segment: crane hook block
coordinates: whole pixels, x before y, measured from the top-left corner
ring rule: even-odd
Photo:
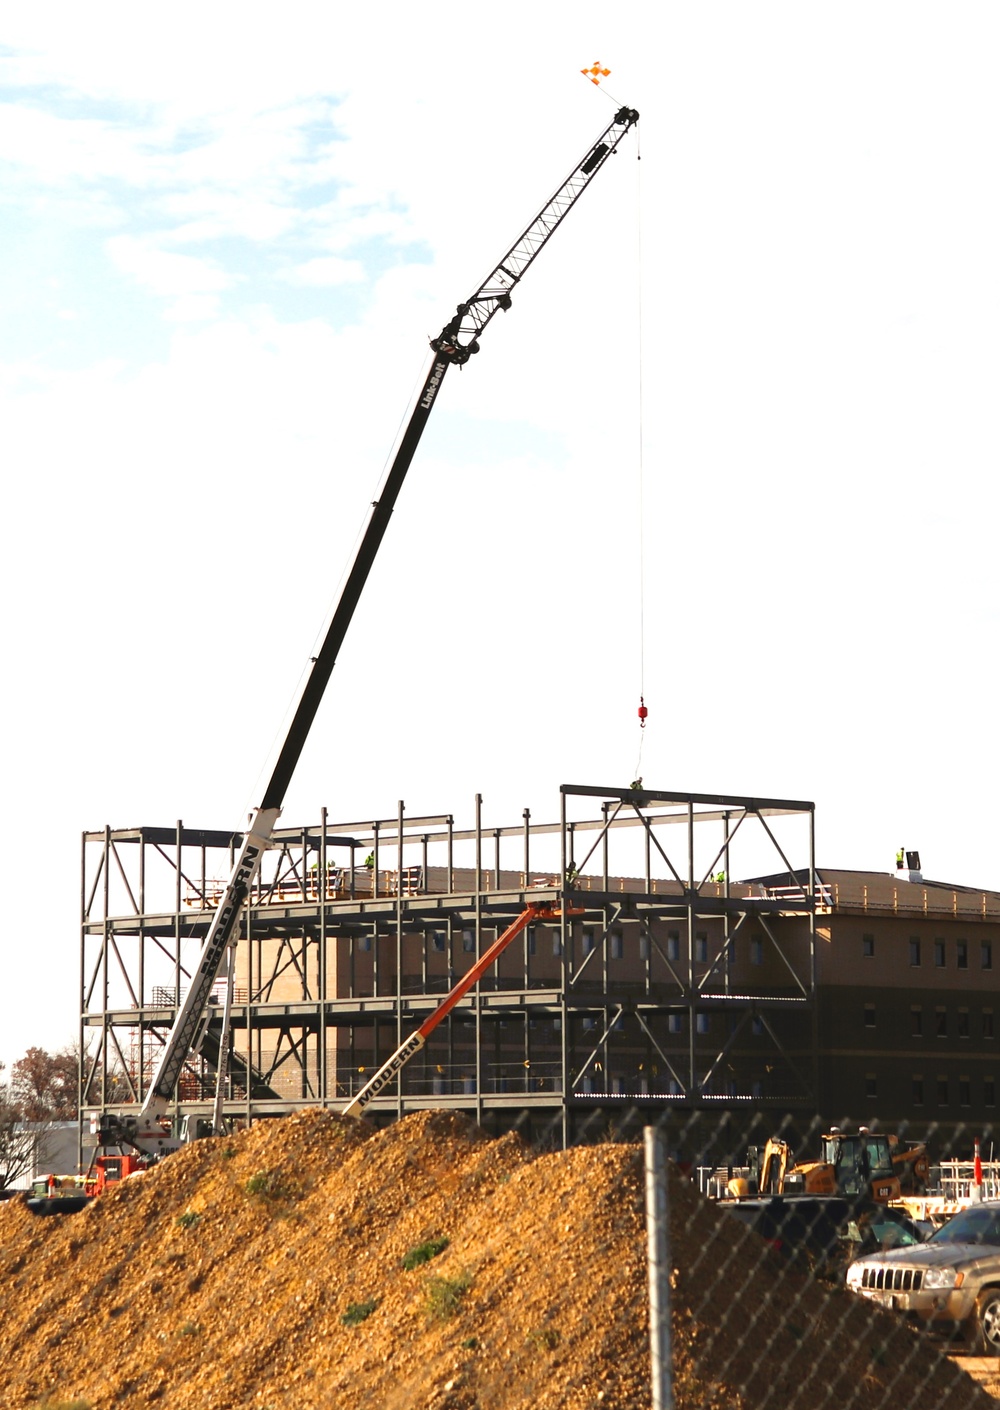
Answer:
[[[641,728],[645,728],[646,720],[648,714],[648,710],[644,703],[644,698],[640,695],[640,704],[638,708],[638,716]]]

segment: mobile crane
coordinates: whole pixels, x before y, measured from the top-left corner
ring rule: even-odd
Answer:
[[[636,110],[623,106],[487,277],[430,342],[433,358],[379,496],[372,506],[367,525],[317,657],[313,661],[261,803],[251,815],[222,898],[210,924],[190,988],[176,1016],[138,1115],[102,1113],[91,1123],[100,1148],[130,1148],[139,1162],[157,1158],[180,1145],[180,1134],[169,1132],[168,1110],[184,1064],[196,1046],[211,991],[236,943],[241,912],[270,842],[289,785],[414,454],[449,367],[465,365],[480,349],[480,337],[497,312],[510,310],[512,291],[599,171],[639,119]],[[517,934],[541,911],[529,905],[346,1109],[358,1115],[422,1044],[425,1037]],[[221,1125],[221,1082],[213,1125]]]

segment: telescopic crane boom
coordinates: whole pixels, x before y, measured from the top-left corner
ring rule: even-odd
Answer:
[[[137,1121],[130,1128],[135,1140],[158,1131],[202,1022],[204,1010],[228,949],[237,935],[241,912],[270,841],[289,785],[414,454],[449,367],[466,363],[479,349],[479,338],[496,313],[510,309],[513,289],[639,116],[635,110],[622,106],[593,145],[477,289],[431,342],[432,362],[377,501],[373,504],[367,526],[321,647],[306,680],[292,720],[260,804],[252,814],[225,891],[208,930],[195,974],[170,1032]]]

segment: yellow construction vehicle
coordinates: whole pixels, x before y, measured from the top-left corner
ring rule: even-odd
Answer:
[[[778,1137],[770,1138],[762,1149],[752,1148],[748,1155],[748,1176],[729,1180],[728,1194],[740,1197],[755,1191],[763,1194],[801,1193],[868,1197],[878,1203],[888,1203],[899,1199],[902,1194],[918,1193],[924,1186],[930,1169],[925,1145],[901,1148],[897,1137],[873,1132],[862,1126],[856,1134],[849,1134],[836,1127],[822,1137],[822,1154],[819,1160],[793,1162],[791,1149],[787,1142]]]

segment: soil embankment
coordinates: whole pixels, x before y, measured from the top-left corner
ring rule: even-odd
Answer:
[[[513,1136],[492,1140],[463,1118],[440,1113],[414,1115],[384,1130],[314,1109],[230,1137],[197,1143],[69,1217],[34,1219],[19,1200],[0,1208],[0,1406],[207,1410],[640,1410],[650,1405],[641,1151],[613,1143],[538,1155]],[[976,1410],[994,1405],[955,1364],[885,1314],[789,1269],[779,1256],[677,1177],[670,1182],[677,1410],[814,1410],[821,1405],[877,1410],[891,1404]]]

